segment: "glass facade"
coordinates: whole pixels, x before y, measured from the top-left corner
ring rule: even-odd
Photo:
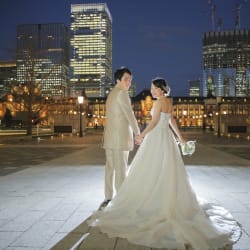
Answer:
[[[199,79],[197,80],[190,80],[189,83],[189,96],[191,97],[198,96],[196,97],[200,96],[200,81]]]
[[[11,90],[12,86],[16,83],[16,62],[8,61],[0,61],[0,96],[12,91]]]
[[[112,19],[106,3],[100,3],[96,4],[71,4],[71,27],[70,25],[71,34],[70,42],[71,48],[71,58],[70,62],[72,95],[76,95],[80,92],[84,90],[86,95],[89,97],[105,97],[109,92],[112,80]]]
[[[68,96],[68,90],[69,80],[68,33],[67,29],[64,24],[56,23],[50,23],[48,24],[39,24],[21,25],[17,26],[17,80],[18,84],[27,84],[27,82],[31,82],[41,90],[42,96],[55,97]]]
[[[207,96],[211,95],[216,96],[228,96],[245,97],[250,96],[250,79],[249,75],[250,67],[250,30],[234,30],[231,31],[206,32],[203,36],[203,61],[204,65],[203,78],[203,96]]]

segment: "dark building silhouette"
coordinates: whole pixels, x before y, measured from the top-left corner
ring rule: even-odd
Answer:
[[[12,85],[13,86],[16,82],[16,62],[12,61],[0,61],[0,96],[4,95],[7,93],[11,92]]]

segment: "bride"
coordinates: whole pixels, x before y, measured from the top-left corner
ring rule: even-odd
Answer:
[[[181,143],[186,143],[183,138],[172,115],[173,107],[171,101],[168,97],[170,90],[165,80],[161,78],[152,79],[151,92],[153,97],[157,98],[152,109],[152,120],[141,134],[136,140],[137,144],[141,144],[128,170],[127,177],[115,197],[105,209],[94,213],[88,222],[89,226],[98,226],[102,232],[107,233],[109,237],[115,237],[126,238],[129,242],[155,248],[184,249],[191,247],[197,250],[215,249],[220,248],[228,244],[230,245],[237,241],[240,236],[240,228],[229,212],[220,206],[199,201],[194,192],[189,182],[180,151],[175,138],[173,130]]]

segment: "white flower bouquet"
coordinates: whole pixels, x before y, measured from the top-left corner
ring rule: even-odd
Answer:
[[[191,155],[195,152],[196,144],[195,145],[196,141],[194,140],[189,140],[191,141],[187,141],[186,143],[178,143],[180,144],[180,148],[183,155]]]

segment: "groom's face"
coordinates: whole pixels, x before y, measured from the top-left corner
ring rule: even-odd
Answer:
[[[117,80],[118,85],[124,90],[129,90],[130,86],[131,86],[132,76],[130,74],[126,73],[124,73],[124,74],[121,79],[122,80]]]

